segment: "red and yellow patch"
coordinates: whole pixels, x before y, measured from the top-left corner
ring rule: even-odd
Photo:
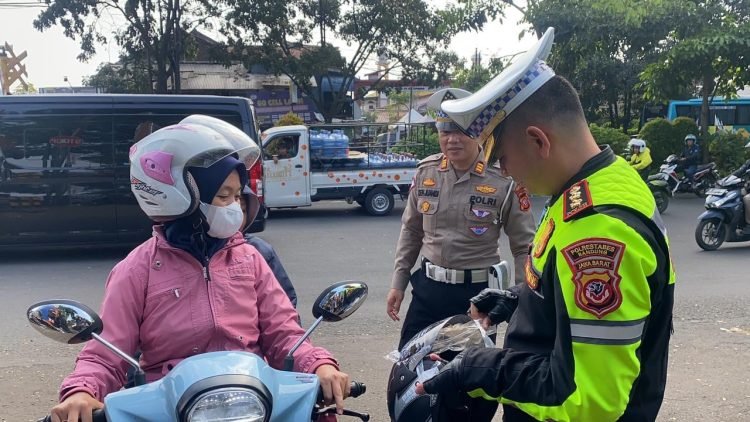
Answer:
[[[533,290],[535,290],[538,288],[540,276],[534,271],[532,264],[531,256],[528,256],[524,267],[525,271],[525,276],[527,285]]]
[[[563,254],[573,274],[572,280],[575,284],[575,301],[579,308],[600,318],[618,309],[622,302],[622,293],[619,285],[621,280],[619,269],[625,249],[625,244],[611,239],[597,238],[587,238],[570,245],[563,249]]]
[[[434,187],[436,184],[435,180],[431,178],[427,178],[423,181],[422,185],[425,187]]]
[[[479,186],[475,186],[475,190],[480,193],[485,194],[493,194],[497,192],[497,188],[487,185],[477,185]]]
[[[527,189],[522,185],[518,184],[514,190],[514,192],[518,199],[520,209],[525,212],[529,210],[531,206],[529,195]]]
[[[484,172],[485,168],[485,163],[480,161],[481,162],[477,162],[474,169],[474,172],[481,175]]]
[[[563,195],[564,202],[563,213],[564,211],[563,220],[567,222],[575,216],[588,209],[594,206],[592,200],[587,180],[582,180],[569,188]]]
[[[424,213],[428,212],[431,208],[431,204],[429,202],[425,201],[421,203],[420,208],[421,212]]]
[[[448,168],[448,161],[447,157],[443,157],[440,164],[439,169],[443,171],[447,170]]]
[[[554,219],[550,218],[544,228],[538,243],[534,246],[533,250],[533,254],[534,258],[540,258],[544,253],[547,247],[549,241],[554,231],[555,227]]]

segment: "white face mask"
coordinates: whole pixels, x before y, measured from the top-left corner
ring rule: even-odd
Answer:
[[[218,239],[227,239],[236,233],[241,227],[243,220],[243,213],[240,204],[236,202],[224,207],[215,206],[201,202],[200,209],[206,219],[209,226],[208,235]]]

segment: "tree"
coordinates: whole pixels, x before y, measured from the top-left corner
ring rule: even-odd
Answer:
[[[171,79],[173,92],[179,92],[180,88],[179,65],[184,53],[184,44],[182,34],[190,28],[205,21],[208,16],[202,0],[54,0],[38,16],[34,23],[35,28],[42,31],[54,25],[62,26],[66,36],[80,41],[81,49],[78,59],[84,61],[90,59],[96,51],[95,44],[114,41],[124,50],[125,55],[139,61],[147,73],[149,81],[154,83],[156,93],[166,93]],[[124,21],[124,25],[113,33],[107,28],[101,28],[99,22],[103,16],[115,16],[112,18]]]
[[[292,112],[288,112],[280,117],[278,121],[274,125],[278,127],[281,126],[304,125],[304,120],[297,115],[297,114]]]
[[[658,100],[667,100],[671,92],[682,87],[696,84],[700,86],[699,92],[702,99],[700,119],[701,137],[706,138],[710,119],[709,105],[715,95],[734,96],[738,90],[750,83],[750,2],[730,0],[709,0],[705,1],[683,0],[673,0],[675,7],[681,8],[683,18],[678,21],[676,27],[663,42],[661,46],[661,60],[651,64],[642,73],[641,77],[647,98]]]
[[[120,64],[102,63],[97,69],[96,73],[88,77],[83,79],[83,85],[99,88],[108,93],[147,93],[151,92],[151,85],[146,74],[135,69],[131,66]]]
[[[346,103],[364,96],[365,92],[355,93],[355,98],[348,97],[356,77],[367,66],[375,66],[374,59],[379,58],[384,65],[378,77],[369,88],[379,90],[378,82],[396,70],[412,80],[418,75],[439,74],[438,69],[429,61],[447,40],[446,34],[440,31],[435,14],[424,0],[406,0],[398,2],[386,2],[378,0],[343,1],[335,0],[276,0],[261,2],[249,0],[224,0],[215,4],[214,12],[222,15],[224,23],[223,32],[230,40],[234,56],[249,64],[261,64],[275,74],[285,74],[310,98],[327,121],[340,114]],[[331,36],[345,43],[350,52],[347,59],[329,41]]]
[[[482,66],[481,63],[476,63],[469,67],[461,67],[455,74],[453,79],[452,86],[464,89],[471,92],[475,92],[483,86],[502,71],[508,63],[507,57],[498,58],[491,59],[487,67]]]
[[[16,87],[13,91],[13,95],[34,94],[38,92],[38,91],[34,85],[35,84],[29,83],[24,84],[26,85],[20,85]]]

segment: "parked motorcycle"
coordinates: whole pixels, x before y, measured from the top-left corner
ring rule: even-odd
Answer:
[[[164,378],[146,385],[139,363],[102,337],[103,323],[95,311],[82,304],[68,300],[49,300],[32,305],[27,312],[27,317],[32,326],[48,338],[68,344],[77,344],[93,339],[100,342],[135,368],[137,386],[110,394],[104,399],[105,409],[93,411],[93,421],[177,421],[181,422],[224,421],[266,422],[273,421],[316,421],[321,416],[335,413],[335,406],[321,406],[322,393],[317,375],[275,370],[268,365],[263,358],[249,352],[212,352],[189,357],[177,364]],[[285,368],[293,368],[294,352],[322,321],[340,321],[355,312],[367,298],[368,288],[363,282],[341,282],[328,287],[314,302],[313,311],[316,320],[294,346],[285,359]],[[365,384],[352,382],[350,397],[357,397],[366,391]],[[345,410],[344,415],[356,417],[363,421],[369,421],[369,414]],[[50,422],[52,417],[47,416],[39,421]]]
[[[742,192],[745,182],[737,176],[731,175],[717,182],[716,187],[708,190],[705,205],[706,211],[701,214],[698,219],[698,224],[695,231],[695,240],[700,247],[707,251],[717,250],[724,242],[739,242],[750,241],[750,228],[745,223],[743,197]]]
[[[712,162],[711,163],[699,165],[691,183],[685,176],[681,176],[677,173],[684,171],[676,154],[670,154],[659,168],[659,172],[648,177],[647,183],[653,194],[658,209],[660,213],[667,209],[669,202],[669,198],[674,196],[677,193],[693,193],[700,197],[704,197],[707,189],[710,189],[720,177],[716,168],[716,164]]]
[[[399,350],[394,350],[385,357],[394,363],[388,380],[387,391],[387,401],[389,413],[392,422],[423,422],[468,421],[473,419],[468,397],[459,398],[436,395],[416,395],[416,383],[423,383],[438,374],[441,369],[461,352],[470,347],[495,347],[494,341],[489,337],[496,332],[495,326],[485,331],[479,321],[472,320],[470,316],[463,314],[446,318],[431,325],[416,334]],[[507,289],[510,284],[510,267],[507,261],[502,261],[491,269],[497,283],[496,288]]]

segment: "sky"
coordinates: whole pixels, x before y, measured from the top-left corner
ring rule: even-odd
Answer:
[[[12,8],[0,7],[0,44],[8,43],[13,46],[14,51],[17,55],[26,50],[29,56],[24,60],[28,75],[27,81],[38,87],[54,87],[69,86],[64,80],[65,76],[73,86],[80,86],[83,78],[94,73],[101,62],[117,61],[120,49],[113,43],[97,46],[97,53],[89,62],[81,63],[75,57],[80,53],[79,42],[65,37],[61,28],[57,26],[42,32],[35,30],[32,23],[41,9],[25,7]],[[507,16],[502,25],[496,22],[488,24],[482,32],[461,33],[452,40],[450,48],[464,58],[469,59],[477,48],[481,54],[485,65],[490,57],[510,55],[523,51],[534,43],[534,39],[528,35],[519,41],[518,35],[524,27],[517,23],[520,19],[520,13],[513,9],[507,11]],[[105,16],[99,21],[104,28],[114,31],[116,20],[110,16]],[[5,2],[31,2],[35,0],[0,0],[0,5]],[[442,3],[446,0],[435,0],[436,5]],[[345,48],[343,54],[348,54]]]

